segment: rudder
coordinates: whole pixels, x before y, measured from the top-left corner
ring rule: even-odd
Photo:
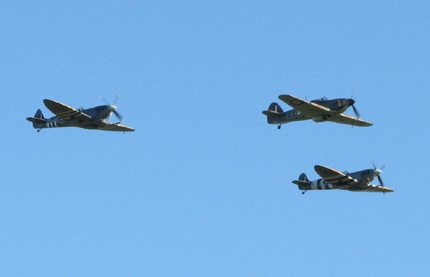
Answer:
[[[274,103],[271,103],[268,109],[268,110],[263,111],[262,113],[267,116],[267,122],[272,125],[273,117],[277,117],[282,115],[283,113],[283,111],[281,107],[276,102],[272,102]]]
[[[306,175],[307,174],[303,173],[299,176],[299,179],[300,181],[309,182],[309,180]]]
[[[282,108],[281,107],[278,103],[274,102],[272,103],[270,104],[272,105],[270,105],[268,110],[270,111],[274,111],[273,112],[282,114],[283,112]]]
[[[35,114],[33,118],[32,117],[28,117],[27,120],[33,123],[33,127],[36,129],[40,128],[39,127],[39,124],[45,124],[46,122],[46,120],[41,110],[39,109],[38,109]]]
[[[43,114],[41,110],[39,109],[38,109],[35,114],[34,117],[34,118],[41,119],[45,119]]]

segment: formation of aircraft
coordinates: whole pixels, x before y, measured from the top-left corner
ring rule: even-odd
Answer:
[[[126,132],[135,131],[133,128],[121,125],[123,119],[116,110],[118,108],[114,105],[103,105],[88,109],[76,109],[56,101],[45,99],[43,101],[45,106],[56,116],[46,119],[39,108],[33,118],[28,116],[27,120],[33,123],[33,127],[39,132],[44,128],[73,127],[78,127],[88,129],[110,131],[117,131]],[[111,123],[105,120],[113,113],[121,121],[118,123]]]
[[[361,120],[357,110],[354,106],[356,100],[343,98],[329,100],[325,97],[319,100],[307,101],[291,95],[280,95],[279,99],[290,105],[293,109],[284,113],[282,109],[277,103],[272,103],[267,110],[262,113],[267,116],[267,122],[270,124],[279,124],[277,129],[281,129],[281,124],[311,119],[317,122],[322,122],[326,121],[357,126],[372,126],[373,124],[367,121]],[[39,108],[33,118],[28,116],[27,120],[33,123],[33,126],[39,133],[42,128],[76,127],[87,129],[103,130],[108,131],[120,131],[124,132],[135,131],[130,127],[121,125],[123,119],[117,111],[116,105],[103,105],[88,109],[75,109],[62,103],[53,100],[43,99],[45,106],[56,116],[46,119]],[[384,186],[380,175],[383,169],[368,169],[352,173],[342,172],[320,165],[315,165],[314,169],[322,178],[314,181],[309,181],[305,173],[301,173],[298,180],[293,181],[304,194],[308,190],[326,190],[337,189],[353,191],[380,192],[393,192],[393,190]],[[121,121],[118,123],[110,123],[106,119],[110,117],[112,113]],[[343,114],[350,107],[352,107],[357,117]],[[380,185],[369,184],[376,178],[378,178]]]
[[[393,192],[393,190],[384,186],[380,174],[382,173],[382,169],[377,169],[375,166],[374,169],[368,169],[351,173],[345,172],[343,173],[325,166],[315,165],[314,169],[321,178],[310,182],[305,173],[303,173],[299,176],[299,180],[291,181],[297,185],[300,190],[305,190],[301,193],[303,194],[308,190],[324,190],[337,189],[353,191],[376,192]],[[374,178],[378,178],[380,185],[369,184]]]
[[[294,109],[284,112],[283,112],[282,108],[275,102],[270,105],[268,110],[263,111],[262,113],[267,116],[267,122],[270,124],[278,124],[278,129],[280,129],[282,124],[297,121],[307,120],[311,119],[316,122],[323,122],[327,121],[337,123],[364,127],[374,125],[371,123],[361,119],[357,110],[354,105],[355,101],[354,99],[350,99],[342,98],[329,100],[325,97],[321,99],[310,101],[304,100],[291,95],[280,95],[278,98],[292,107]],[[350,107],[352,107],[357,117],[344,114],[344,112]]]
[[[309,101],[290,95],[280,95],[278,98],[294,109],[284,112],[279,104],[275,102],[271,103],[268,109],[262,112],[267,118],[268,124],[277,124],[279,130],[282,124],[297,121],[307,120],[311,119],[316,122],[325,122],[325,121],[356,126],[365,127],[372,126],[372,123],[361,119],[358,111],[354,106],[355,100],[351,98],[328,99],[324,97],[320,99]],[[293,181],[304,194],[307,190],[322,190],[339,189],[353,191],[382,192],[393,192],[393,190],[384,186],[380,175],[383,170],[378,168],[364,170],[352,173],[345,172],[343,173],[333,169],[324,166],[316,165],[315,170],[322,178],[311,182],[303,172],[297,180]],[[351,116],[343,113],[351,106],[356,116],[356,117]],[[377,177],[381,185],[374,185],[369,183]]]

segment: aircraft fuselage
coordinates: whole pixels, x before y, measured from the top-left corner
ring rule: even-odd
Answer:
[[[313,118],[306,115],[295,109],[294,109],[284,112],[280,115],[275,117],[268,116],[266,121],[270,124],[282,124],[295,121],[300,121],[305,120],[312,119],[316,122],[323,122],[327,120],[327,117],[322,116]],[[323,98],[321,99],[314,100],[310,101],[310,102],[329,108],[333,113],[340,114],[344,112],[351,106],[356,102],[352,99],[342,98],[330,100],[325,99],[327,98]]]
[[[42,120],[34,119],[33,124],[34,128],[39,130],[45,128],[75,127],[78,127],[86,129],[97,129],[97,122],[105,119],[109,117],[111,113],[115,111],[116,107],[111,105],[103,105],[92,108],[86,109],[78,109],[83,113],[91,117],[91,120],[85,123],[78,119],[72,117],[66,121],[61,118],[57,116]]]
[[[353,191],[353,190],[349,189],[341,183],[334,185],[325,180],[321,178],[310,182],[306,184],[304,183],[299,184],[299,190],[320,190],[341,189],[347,189]],[[358,180],[359,183],[369,183],[375,179],[379,175],[381,171],[377,169],[369,169],[367,170],[359,171],[352,173],[348,173],[346,172],[344,173],[354,179]]]

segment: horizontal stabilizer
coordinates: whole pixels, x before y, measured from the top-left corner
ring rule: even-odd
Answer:
[[[265,114],[267,116],[280,116],[282,113],[270,110],[266,110],[261,113]]]
[[[39,124],[43,124],[46,123],[46,119],[38,118],[29,117],[25,119],[29,120],[28,121]]]
[[[292,181],[293,183],[300,186],[301,185],[308,185],[311,183],[308,181],[294,180],[296,181]]]

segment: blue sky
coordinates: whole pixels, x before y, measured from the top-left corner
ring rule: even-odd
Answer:
[[[3,116],[0,205],[0,276],[428,276],[430,257],[428,186],[429,145],[428,106],[430,83],[429,3],[396,1],[363,1],[359,3],[303,1],[169,1],[73,1],[24,2],[3,1],[0,10],[0,62]],[[277,100],[286,111],[289,107],[277,98],[282,93],[309,99],[350,97],[353,93],[362,118],[375,124],[370,128],[359,128],[329,123],[300,122],[284,125],[280,131],[268,124],[261,111]],[[49,129],[37,133],[25,119],[40,107],[46,116],[53,116],[42,103],[43,99],[53,99],[77,108],[101,105],[100,95],[113,100],[116,93],[122,94],[117,109],[125,117],[124,124],[135,128],[136,132],[127,134],[85,130],[77,128]],[[378,166],[387,165],[381,176],[386,186],[396,191],[389,194],[355,193],[344,191],[309,191],[303,196],[292,182],[304,171],[311,180],[318,177],[312,167],[317,164],[352,172],[372,167],[372,161]]]

